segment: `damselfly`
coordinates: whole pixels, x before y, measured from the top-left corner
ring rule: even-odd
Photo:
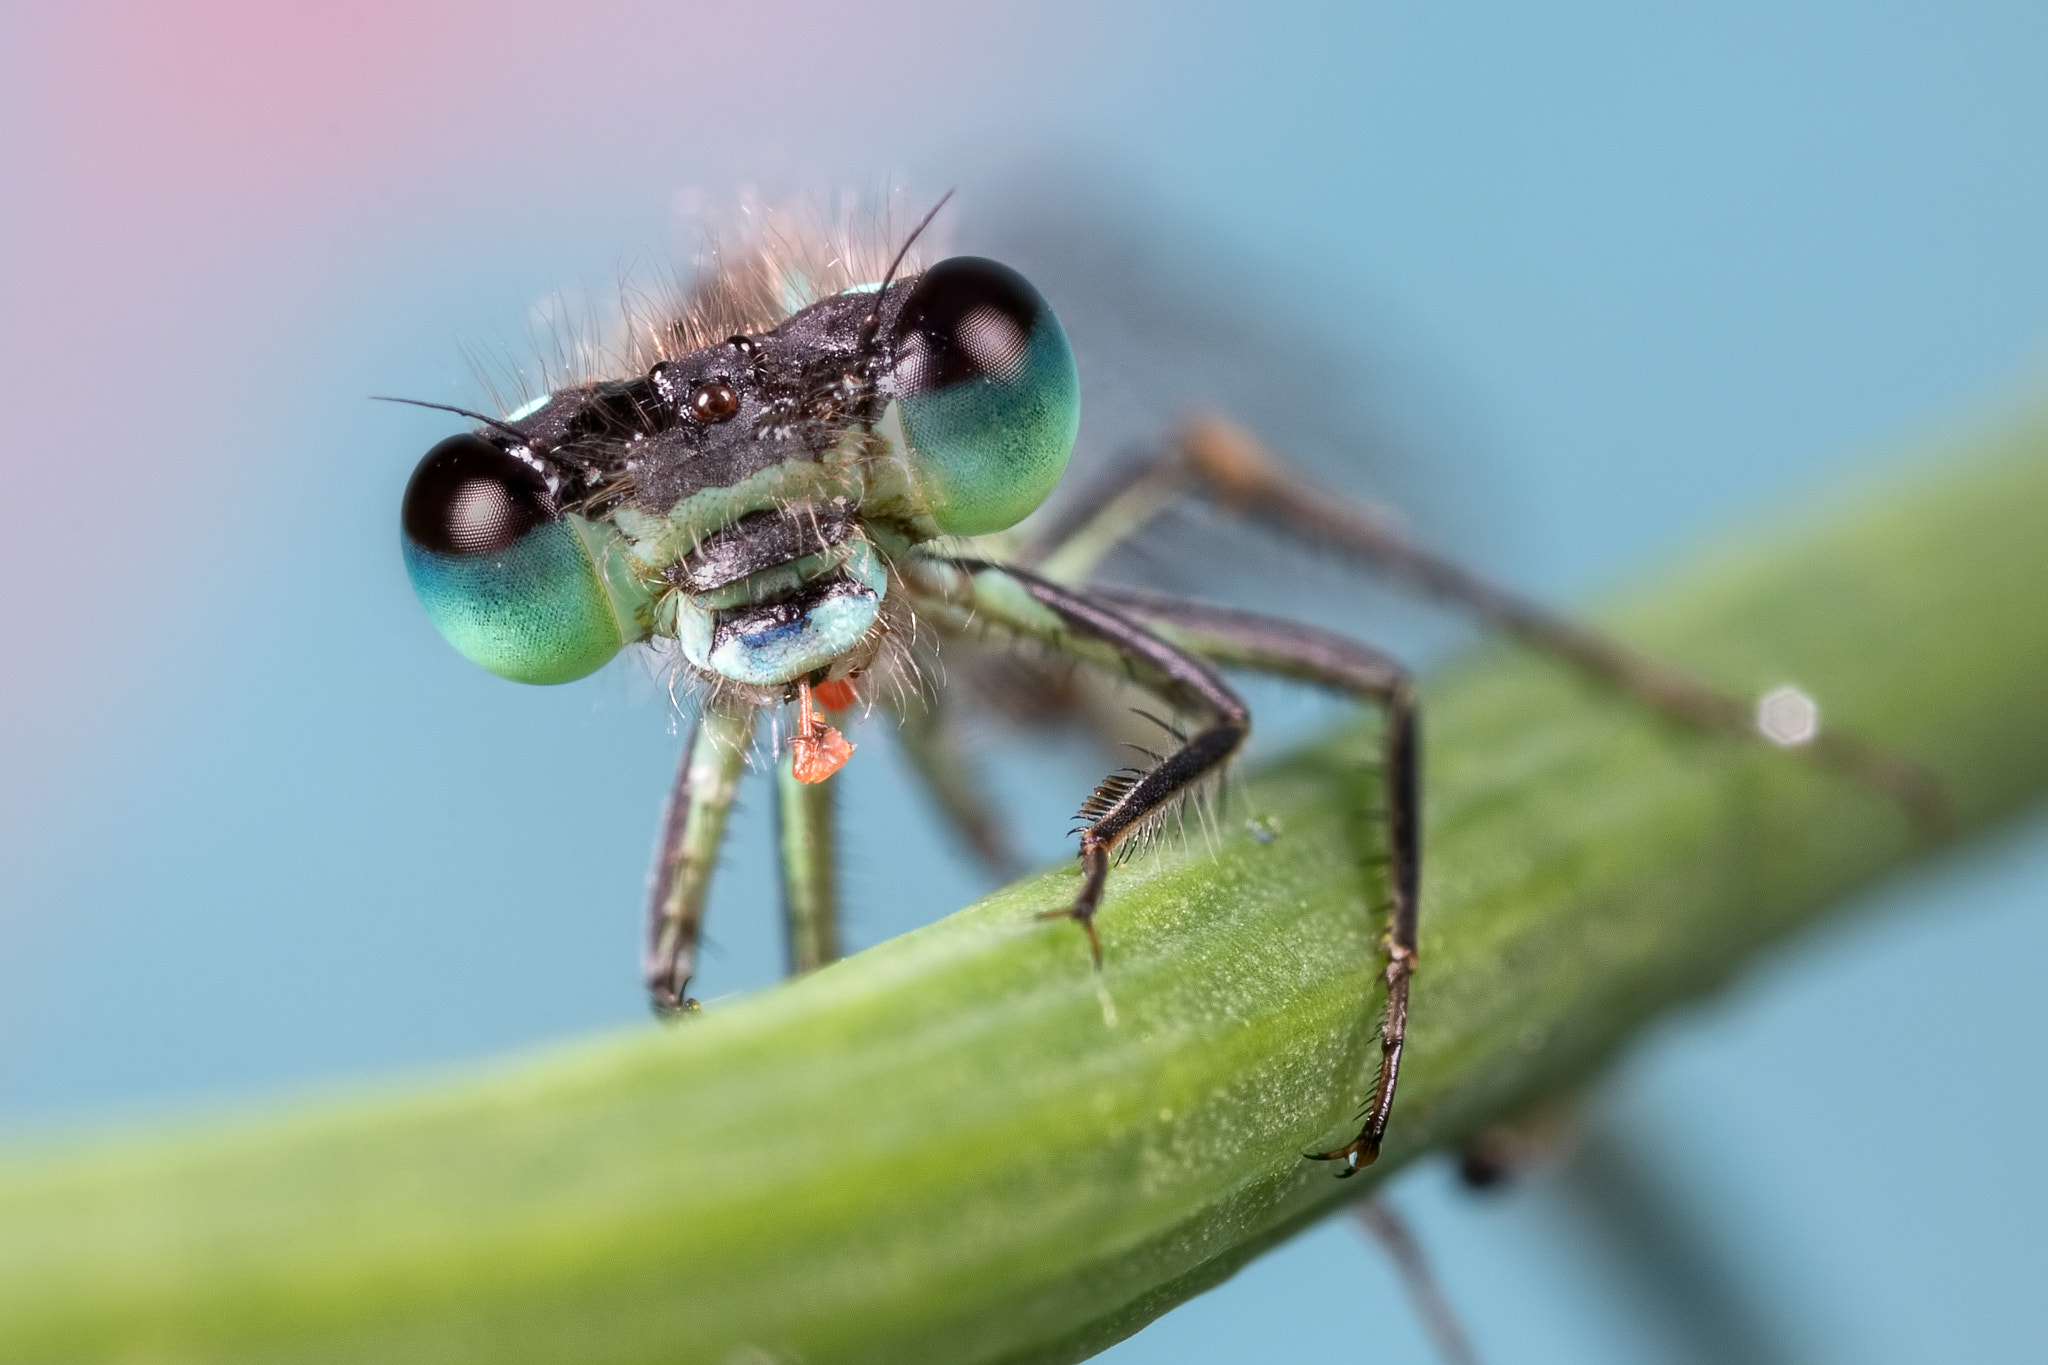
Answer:
[[[418,597],[447,640],[473,661],[511,680],[554,684],[587,675],[634,642],[666,641],[699,705],[659,838],[643,967],[656,1010],[684,1012],[716,854],[747,756],[764,724],[773,738],[792,964],[803,971],[837,956],[830,779],[853,751],[832,718],[860,703],[893,711],[916,766],[969,841],[994,858],[999,843],[949,739],[933,656],[992,636],[1027,642],[1137,684],[1169,707],[1161,753],[1103,779],[1080,806],[1080,883],[1066,910],[1102,964],[1094,922],[1112,885],[1112,862],[1194,789],[1222,773],[1249,735],[1250,712],[1217,670],[1251,669],[1337,690],[1382,709],[1386,910],[1379,1070],[1357,1134],[1315,1156],[1350,1174],[1376,1158],[1393,1109],[1416,958],[1420,856],[1418,706],[1408,673],[1392,656],[1351,639],[1275,617],[1094,581],[1093,571],[1111,549],[1179,500],[1196,497],[1335,551],[1568,660],[1641,701],[1696,727],[1754,735],[1753,708],[1499,588],[1420,546],[1374,510],[1314,486],[1224,416],[1198,418],[1024,540],[1011,532],[1060,482],[1077,436],[1080,392],[1075,355],[1051,306],[1019,273],[993,260],[959,255],[922,268],[909,257],[922,225],[885,262],[799,240],[725,258],[670,313],[639,329],[614,375],[569,383],[436,445],[419,464],[403,497],[403,553]],[[1895,796],[1925,822],[1939,821],[1939,794],[1909,764],[1808,724],[1776,737]]]

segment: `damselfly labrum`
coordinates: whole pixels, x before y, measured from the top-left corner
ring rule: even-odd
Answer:
[[[643,967],[656,1010],[684,1012],[719,842],[749,754],[765,728],[774,751],[792,967],[808,970],[837,956],[830,779],[853,751],[831,718],[858,705],[894,713],[917,768],[970,842],[992,855],[998,844],[943,725],[935,662],[950,646],[1007,637],[1137,684],[1171,708],[1160,753],[1103,779],[1080,805],[1079,883],[1067,908],[1102,967],[1096,927],[1115,861],[1190,793],[1221,775],[1246,742],[1251,715],[1218,669],[1271,673],[1348,694],[1381,709],[1385,910],[1380,1066],[1356,1135],[1316,1156],[1350,1174],[1376,1158],[1393,1109],[1417,953],[1420,830],[1418,706],[1408,673],[1392,656],[1343,636],[1272,616],[1094,581],[1102,557],[1178,500],[1195,497],[1331,549],[1558,655],[1687,725],[1754,736],[1751,707],[1500,588],[1423,548],[1375,510],[1314,486],[1224,417],[1201,417],[1027,537],[1012,532],[1060,482],[1078,435],[1080,388],[1075,355],[1053,309],[1028,280],[998,261],[960,255],[919,267],[911,231],[886,258],[786,241],[721,258],[668,312],[636,329],[614,374],[567,383],[431,448],[404,491],[402,550],[418,598],[445,638],[472,661],[517,682],[560,683],[590,674],[629,644],[664,641],[697,709],[659,837]],[[1912,766],[1845,736],[1806,729],[1802,752],[1890,793],[1926,824],[1939,823],[1939,793]]]

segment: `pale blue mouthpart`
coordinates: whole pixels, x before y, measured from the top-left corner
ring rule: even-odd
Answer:
[[[859,643],[875,624],[887,586],[887,570],[866,541],[854,541],[844,564],[835,572],[840,586],[794,615],[771,607],[714,611],[683,595],[676,603],[675,634],[683,656],[700,669],[746,685],[776,686],[797,680],[822,670]]]

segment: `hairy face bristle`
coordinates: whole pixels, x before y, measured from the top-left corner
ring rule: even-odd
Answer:
[[[832,210],[810,201],[779,205],[745,202],[723,216],[692,215],[697,247],[691,258],[621,279],[609,307],[567,291],[549,296],[533,308],[527,356],[472,357],[472,366],[493,410],[511,412],[533,398],[565,388],[643,375],[656,365],[740,334],[760,334],[815,302],[858,286],[880,282],[923,212],[907,195],[899,192],[877,198],[851,199]],[[938,229],[924,231],[898,269],[899,277],[916,273],[943,252],[935,251]]]

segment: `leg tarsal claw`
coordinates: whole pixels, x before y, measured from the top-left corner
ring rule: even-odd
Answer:
[[[1344,1163],[1344,1168],[1337,1172],[1338,1178],[1347,1178],[1375,1162],[1379,1154],[1379,1142],[1362,1132],[1359,1137],[1344,1147],[1323,1153],[1303,1153],[1306,1159],[1321,1161],[1336,1161]]]
[[[666,1023],[701,1013],[699,1000],[685,996],[679,997],[671,992],[661,992],[654,995],[651,1002],[655,1016]]]
[[[1080,924],[1087,935],[1094,969],[1099,972],[1102,968],[1103,958],[1100,937],[1094,922],[1094,910],[1078,906],[1072,906],[1062,909],[1037,912],[1033,917],[1036,921],[1074,920]]]

